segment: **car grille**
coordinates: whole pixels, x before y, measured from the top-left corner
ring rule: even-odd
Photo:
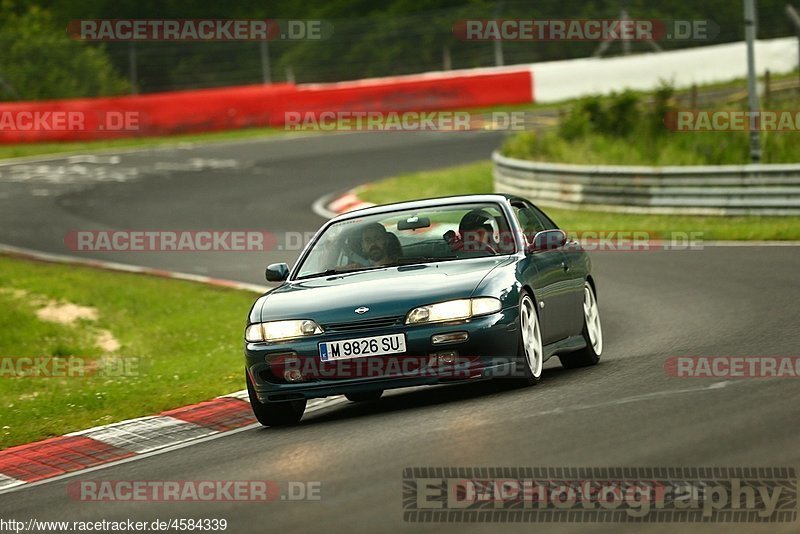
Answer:
[[[333,323],[323,324],[322,326],[325,331],[348,331],[363,330],[379,328],[384,328],[403,324],[404,316],[394,316],[392,317],[386,317],[347,322]]]

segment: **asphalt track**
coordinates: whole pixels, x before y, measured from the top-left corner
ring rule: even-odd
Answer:
[[[563,371],[554,360],[547,365],[542,383],[529,389],[503,390],[484,383],[390,392],[379,402],[361,405],[341,404],[307,415],[299,426],[285,429],[252,429],[170,452],[9,493],[0,497],[0,518],[56,520],[227,518],[230,532],[297,532],[461,530],[670,532],[676,530],[763,532],[798,532],[798,523],[780,524],[517,524],[411,523],[403,521],[402,469],[414,466],[597,466],[630,467],[715,466],[800,466],[800,383],[795,379],[687,379],[667,376],[663,365],[670,356],[797,355],[800,344],[797,247],[744,247],[678,251],[598,252],[593,257],[606,342],[602,364],[590,369]],[[501,142],[498,134],[356,134],[240,142],[118,154],[119,160],[77,158],[0,166],[0,243],[69,255],[62,240],[66,231],[78,229],[262,229],[277,233],[313,231],[322,221],[309,207],[319,196],[389,175],[483,159]],[[321,501],[257,503],[105,503],[76,501],[66,494],[70,480],[292,480],[321,482]],[[298,251],[277,250],[266,253],[95,253],[91,257],[259,283],[266,262],[293,260]]]

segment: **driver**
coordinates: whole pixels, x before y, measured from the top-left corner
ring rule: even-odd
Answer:
[[[389,253],[389,243],[388,232],[382,224],[378,223],[370,223],[363,228],[361,236],[361,250],[363,254],[368,261],[370,266],[384,265],[390,263],[392,260]]]
[[[351,262],[341,268],[345,270],[352,270],[367,267],[388,265],[396,261],[398,256],[396,247],[392,247],[392,239],[394,235],[389,233],[381,223],[368,223],[358,230],[352,237],[356,239],[355,247],[348,245],[346,240],[344,244],[346,255]]]

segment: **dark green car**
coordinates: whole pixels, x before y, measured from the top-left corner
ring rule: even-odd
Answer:
[[[303,415],[307,399],[343,394],[352,401],[377,400],[385,389],[495,378],[531,385],[541,380],[543,363],[556,354],[566,368],[596,364],[602,352],[603,338],[589,257],[579,244],[570,241],[550,218],[524,198],[505,195],[471,195],[406,202],[372,207],[340,215],[324,225],[305,248],[293,270],[283,263],[267,266],[266,280],[283,283],[257,299],[250,312],[245,333],[246,381],[256,419],[268,426],[296,423]]]

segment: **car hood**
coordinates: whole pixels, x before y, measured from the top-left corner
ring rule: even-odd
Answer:
[[[449,261],[429,264],[392,267],[346,274],[314,278],[285,284],[268,293],[261,301],[261,321],[288,319],[311,319],[321,324],[332,322],[347,322],[373,318],[404,315],[414,307],[456,298],[463,298],[471,296],[482,280],[494,270],[513,261],[511,256]],[[361,315],[355,313],[355,308],[366,307],[370,310]]]

